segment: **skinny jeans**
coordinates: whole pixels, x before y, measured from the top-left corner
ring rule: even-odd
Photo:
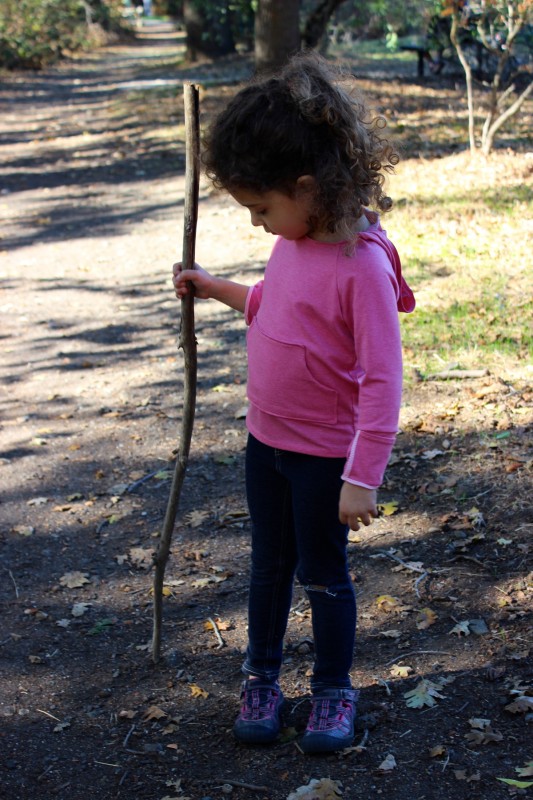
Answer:
[[[350,671],[353,658],[356,621],[356,599],[347,564],[347,527],[338,520],[338,509],[344,459],[319,457],[272,448],[249,434],[246,455],[246,490],[252,525],[252,559],[248,613],[249,641],[243,672],[271,683],[277,681],[282,663],[283,641],[287,626],[295,575],[304,588],[310,601],[315,651],[315,661],[311,685],[313,693],[325,688],[351,688]]]

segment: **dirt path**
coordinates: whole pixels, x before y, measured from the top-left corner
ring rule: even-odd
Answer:
[[[346,800],[378,796],[395,800],[500,799],[510,791],[497,777],[515,779],[529,757],[526,719],[531,716],[528,625],[531,603],[528,545],[530,531],[527,422],[532,392],[520,381],[511,387],[492,376],[466,384],[421,384],[408,387],[399,440],[382,494],[386,515],[349,546],[359,601],[359,645],[353,676],[362,693],[356,748],[337,756],[305,758],[296,745],[309,709],[305,699],[314,649],[305,594],[296,588],[288,635],[284,680],[289,712],[282,742],[263,750],[240,748],[232,739],[245,631],[249,535],[242,481],[245,390],[244,326],[238,315],[209,303],[197,306],[200,382],[192,459],[168,572],[163,665],[154,669],[145,649],[151,633],[150,562],[165,508],[180,419],[182,357],[176,352],[177,312],[169,278],[170,265],[181,249],[183,178],[183,130],[179,83],[196,75],[178,64],[183,44],[169,26],[149,26],[132,45],[113,47],[42,74],[7,76],[0,88],[1,329],[0,534],[2,553],[0,662],[0,794],[8,800],[110,800],[116,798],[219,800],[226,797],[282,800],[311,779],[332,778]],[[246,214],[202,185],[197,260],[226,275],[251,282],[259,275],[271,241],[250,227]],[[205,85],[245,76],[250,64],[240,59],[196,68]],[[202,107],[209,113],[231,87],[202,94]],[[415,689],[421,707],[408,707],[405,693]],[[225,646],[221,647],[209,619],[216,621]],[[395,768],[379,767],[391,753]]]

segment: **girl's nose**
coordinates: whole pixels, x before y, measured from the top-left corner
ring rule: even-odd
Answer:
[[[253,211],[251,211],[251,224],[254,226],[262,226],[263,224],[258,215]]]

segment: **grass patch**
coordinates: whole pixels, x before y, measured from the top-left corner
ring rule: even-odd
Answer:
[[[432,372],[444,363],[458,363],[465,368],[487,368],[501,374],[507,370],[524,370],[530,365],[533,342],[531,327],[533,287],[533,263],[530,244],[530,222],[533,202],[528,184],[529,164],[526,156],[510,153],[495,153],[489,161],[473,159],[466,153],[434,161],[408,160],[399,168],[398,176],[391,181],[390,191],[401,190],[401,197],[384,223],[401,254],[405,274],[417,297],[417,308],[412,315],[402,317],[402,327],[407,361],[424,373]]]

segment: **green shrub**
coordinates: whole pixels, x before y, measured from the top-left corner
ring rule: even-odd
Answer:
[[[32,69],[39,69],[61,58],[66,52],[80,49],[89,45],[94,41],[97,30],[117,30],[120,26],[119,4],[117,0],[89,0],[2,0],[0,7],[0,65],[9,69],[19,68]]]

